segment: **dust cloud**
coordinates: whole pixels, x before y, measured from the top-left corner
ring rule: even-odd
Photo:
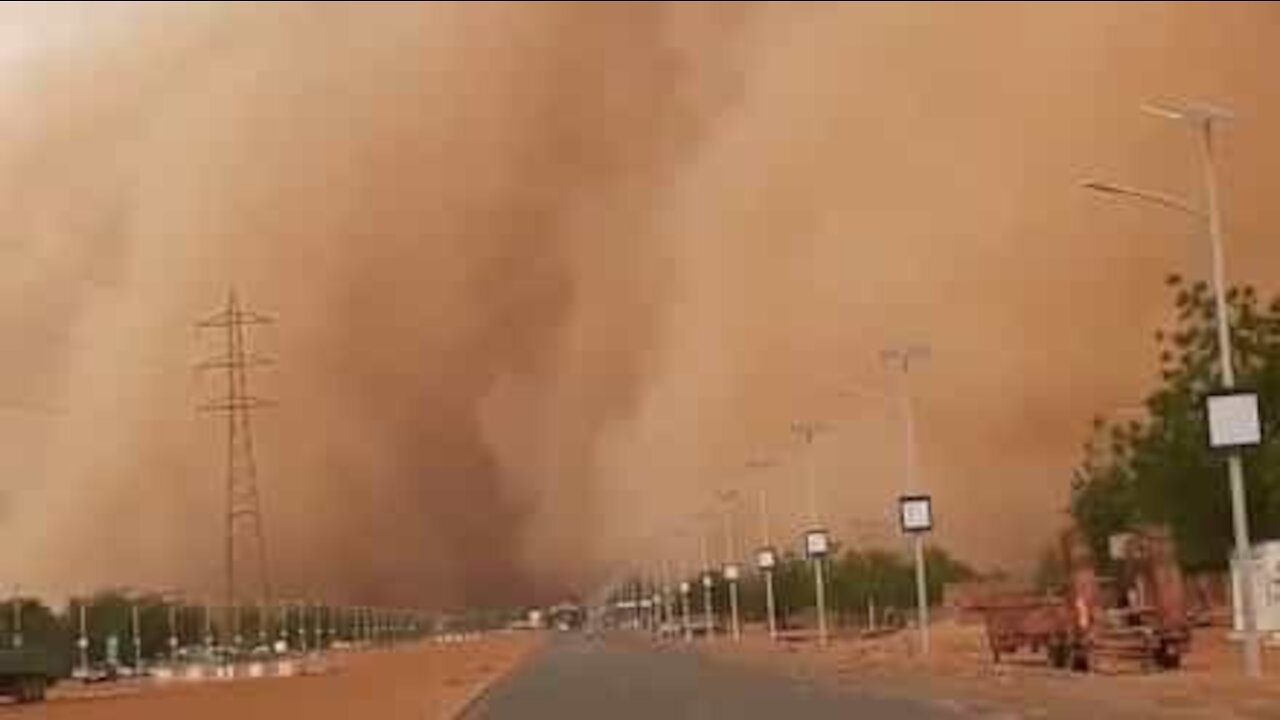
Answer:
[[[110,583],[217,592],[222,538],[223,425],[194,409],[219,387],[192,367],[218,345],[192,328],[235,288],[247,303],[279,321],[254,332],[253,348],[279,362],[254,374],[254,391],[279,402],[254,420],[272,573],[279,594],[436,606],[542,598],[583,590],[622,559],[693,561],[715,489],[768,490],[775,540],[790,542],[804,522],[801,452],[787,432],[793,419],[825,420],[831,428],[814,447],[823,522],[853,541],[892,542],[886,509],[903,482],[901,441],[893,404],[866,398],[898,388],[876,361],[883,346],[925,341],[933,353],[911,378],[919,413],[923,486],[936,496],[940,540],[983,565],[1025,564],[1060,517],[1071,465],[1092,414],[1135,402],[1153,377],[1151,332],[1166,319],[1162,274],[1203,270],[1204,244],[1183,218],[1088,197],[1075,186],[1086,175],[1194,194],[1195,156],[1187,134],[1135,111],[1148,98],[1205,98],[1240,113],[1223,142],[1232,278],[1275,287],[1270,127],[1280,105],[1269,71],[1280,58],[1270,44],[1280,13],[1269,4],[487,4],[309,3],[272,5],[8,3],[0,11],[0,325],[8,339],[0,363],[0,578],[54,594]],[[738,545],[759,541],[753,503],[740,504]],[[774,469],[748,473],[745,460],[773,457]]]

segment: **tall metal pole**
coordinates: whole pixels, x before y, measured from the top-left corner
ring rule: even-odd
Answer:
[[[14,597],[11,604],[13,622],[12,633],[12,647],[16,649],[23,647],[24,643],[22,625],[22,602],[19,588],[15,586],[14,591]]]
[[[176,615],[177,611],[177,603],[171,600],[168,604],[167,612],[168,626],[168,636],[169,658],[171,662],[177,659],[177,651],[179,643],[177,621]]]
[[[927,591],[926,566],[924,552],[924,533],[914,533],[913,545],[917,601],[917,615],[919,627],[920,650],[923,655],[929,655],[929,611]],[[918,460],[914,416],[914,405],[909,387],[908,374],[908,361],[904,359],[904,391],[903,396],[909,476],[909,488],[913,491],[918,488]]]
[[[259,646],[266,646],[270,632],[270,614],[267,601],[265,598],[259,600],[257,607],[257,641]]]
[[[815,525],[821,521],[818,508],[818,499],[816,473],[816,461],[814,455],[813,444],[817,429],[811,425],[802,431],[806,446],[805,450],[807,483],[808,508],[810,519]]]
[[[133,645],[133,667],[136,672],[140,672],[142,663],[141,657],[142,649],[142,642],[140,632],[140,616],[138,604],[135,599],[131,605],[131,625]]]
[[[203,606],[204,622],[204,644],[207,657],[212,658],[212,650],[214,642],[213,633],[213,623],[211,615],[212,611],[210,603],[206,601]]]
[[[776,607],[773,572],[772,568],[766,568],[763,570],[766,593],[766,609],[768,629],[771,640],[776,640],[778,635],[776,615]],[[771,548],[769,527],[766,489],[762,486],[759,490],[758,497],[763,548]]]
[[[813,443],[816,435],[822,428],[818,423],[795,423],[792,430],[803,439],[806,447],[806,458],[809,513],[811,521],[816,529],[820,521],[817,496],[816,466]],[[823,644],[827,643],[828,637],[825,598],[825,581],[821,558],[815,556],[812,560],[814,571],[816,610],[818,618],[819,641]]]
[[[1211,245],[1213,285],[1214,286],[1219,357],[1223,387],[1229,390],[1235,388],[1235,379],[1228,304],[1226,298],[1225,266],[1219,196],[1213,148],[1213,129],[1214,115],[1208,114],[1199,119],[1209,237]],[[1239,450],[1233,450],[1228,457],[1228,469],[1232,507],[1234,541],[1242,589],[1240,594],[1244,640],[1243,654],[1246,673],[1249,677],[1261,677],[1261,644],[1256,621],[1256,609],[1254,605],[1252,557],[1242,459]]]
[[[737,550],[732,517],[733,503],[737,496],[737,491],[730,490],[719,494],[720,499],[725,503],[724,517],[725,529],[725,577],[728,587],[730,606],[731,637],[735,641],[741,641],[741,630],[738,601],[738,582],[736,562]]]
[[[824,562],[823,557],[815,556],[813,562],[816,590],[816,600],[819,628],[819,642],[823,645],[827,645],[829,638],[825,599]]]
[[[309,647],[307,632],[307,606],[304,600],[298,603],[298,609],[299,625],[298,629],[299,647],[300,651],[304,654],[308,653]]]
[[[1212,278],[1221,380],[1224,389],[1232,390],[1235,384],[1223,245],[1220,201],[1213,147],[1215,121],[1231,118],[1231,113],[1205,106],[1194,106],[1183,108],[1144,106],[1143,110],[1167,119],[1189,122],[1197,132],[1202,163],[1205,206],[1203,213],[1188,204],[1165,195],[1099,182],[1086,182],[1084,187],[1103,192],[1127,196],[1181,211],[1200,218],[1205,222],[1211,251]],[[1247,513],[1247,502],[1242,460],[1239,450],[1232,450],[1228,456],[1228,471],[1232,509],[1235,564],[1238,570],[1243,637],[1242,655],[1247,677],[1261,677],[1261,638],[1258,634],[1253,579],[1253,561]]]
[[[670,561],[669,558],[664,558],[661,565],[662,575],[662,585],[661,596],[664,627],[668,629],[673,628],[675,624],[674,613],[674,606],[671,600],[672,581]]]
[[[913,404],[909,378],[912,359],[925,359],[929,354],[928,348],[921,346],[908,346],[885,351],[882,355],[885,361],[897,366],[902,374],[901,398],[905,440],[906,491],[911,494],[919,489],[918,468],[918,456]],[[924,537],[922,533],[914,533],[911,540],[914,559],[917,603],[917,620],[921,655],[929,654],[929,616],[926,569],[924,550]]]
[[[739,616],[738,589],[738,581],[735,579],[729,582],[729,589],[731,613],[731,627],[732,637],[735,642],[741,640],[741,630]]]
[[[277,634],[278,642],[282,644],[285,651],[287,651],[289,646],[289,636],[288,627],[289,621],[288,604],[284,601],[279,601],[279,622]]]
[[[710,640],[714,635],[714,627],[715,619],[712,601],[712,586],[713,580],[707,552],[707,543],[706,530],[702,527],[699,537],[703,574],[701,579],[703,590],[703,605],[706,637]]]
[[[682,581],[680,587],[680,597],[682,624],[683,635],[686,642],[692,641],[693,637],[692,626],[690,620],[690,589],[688,581]]]
[[[79,628],[79,635],[77,643],[79,651],[81,673],[84,678],[88,678],[89,664],[89,642],[87,632],[87,603],[83,598],[78,602]]]

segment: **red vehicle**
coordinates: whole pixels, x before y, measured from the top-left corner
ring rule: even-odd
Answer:
[[[974,606],[984,617],[988,642],[995,661],[1022,648],[1045,653],[1051,665],[1085,672],[1103,657],[1139,662],[1144,668],[1177,668],[1189,646],[1190,635],[1180,574],[1171,539],[1165,530],[1149,529],[1128,536],[1120,545],[1120,563],[1129,581],[1116,589],[1117,607],[1103,607],[1098,579],[1089,553],[1077,533],[1068,533],[1063,540],[1063,550],[1071,580],[1064,595],[1009,595],[992,599]]]

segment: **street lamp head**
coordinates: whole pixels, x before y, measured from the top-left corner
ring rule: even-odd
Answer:
[[[1209,123],[1215,121],[1235,119],[1235,115],[1231,111],[1204,103],[1193,102],[1183,104],[1161,103],[1146,103],[1139,107],[1144,112],[1161,118],[1198,123]]]
[[[1121,195],[1126,194],[1126,190],[1116,185],[1102,181],[1090,179],[1086,179],[1079,182],[1081,187],[1094,191],[1104,193]]]
[[[928,359],[931,355],[931,350],[928,345],[920,344],[911,344],[883,349],[880,354],[882,362],[888,365],[899,365],[905,369],[913,359]]]
[[[1081,187],[1092,191],[1105,194],[1132,198],[1178,211],[1204,220],[1207,216],[1205,212],[1181,199],[1158,192],[1143,190],[1113,183],[1089,179],[1080,181]]]
[[[803,437],[806,441],[811,441],[813,437],[830,429],[830,423],[822,421],[794,421],[791,425],[792,432]]]

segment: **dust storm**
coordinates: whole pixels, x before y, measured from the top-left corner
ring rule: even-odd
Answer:
[[[222,426],[194,409],[218,387],[192,367],[217,347],[193,329],[232,289],[278,322],[253,334],[253,348],[278,360],[253,376],[254,391],[279,403],[254,419],[271,569],[282,592],[324,594],[368,602],[456,605],[577,593],[638,547],[693,558],[689,519],[723,487],[770,488],[778,532],[792,538],[802,524],[799,451],[786,430],[794,419],[825,420],[832,428],[815,447],[824,519],[838,535],[872,526],[892,537],[886,512],[903,476],[893,405],[841,397],[841,388],[897,389],[876,359],[883,346],[925,341],[933,354],[912,378],[920,415],[923,484],[936,496],[940,541],[983,566],[1025,564],[1059,519],[1073,463],[1092,414],[1135,402],[1154,377],[1152,332],[1167,319],[1163,274],[1204,272],[1204,244],[1183,218],[1088,197],[1076,183],[1093,175],[1194,195],[1195,157],[1188,137],[1135,111],[1150,98],[1210,99],[1239,113],[1223,144],[1231,278],[1275,288],[1270,122],[1280,108],[1268,71],[1280,58],[1266,40],[1280,21],[1275,5],[727,4],[11,4],[0,9],[0,325],[8,339],[0,363],[1,576],[46,593],[73,593],[107,583],[217,590],[223,509]],[[750,457],[778,459],[769,472],[745,472]]]

